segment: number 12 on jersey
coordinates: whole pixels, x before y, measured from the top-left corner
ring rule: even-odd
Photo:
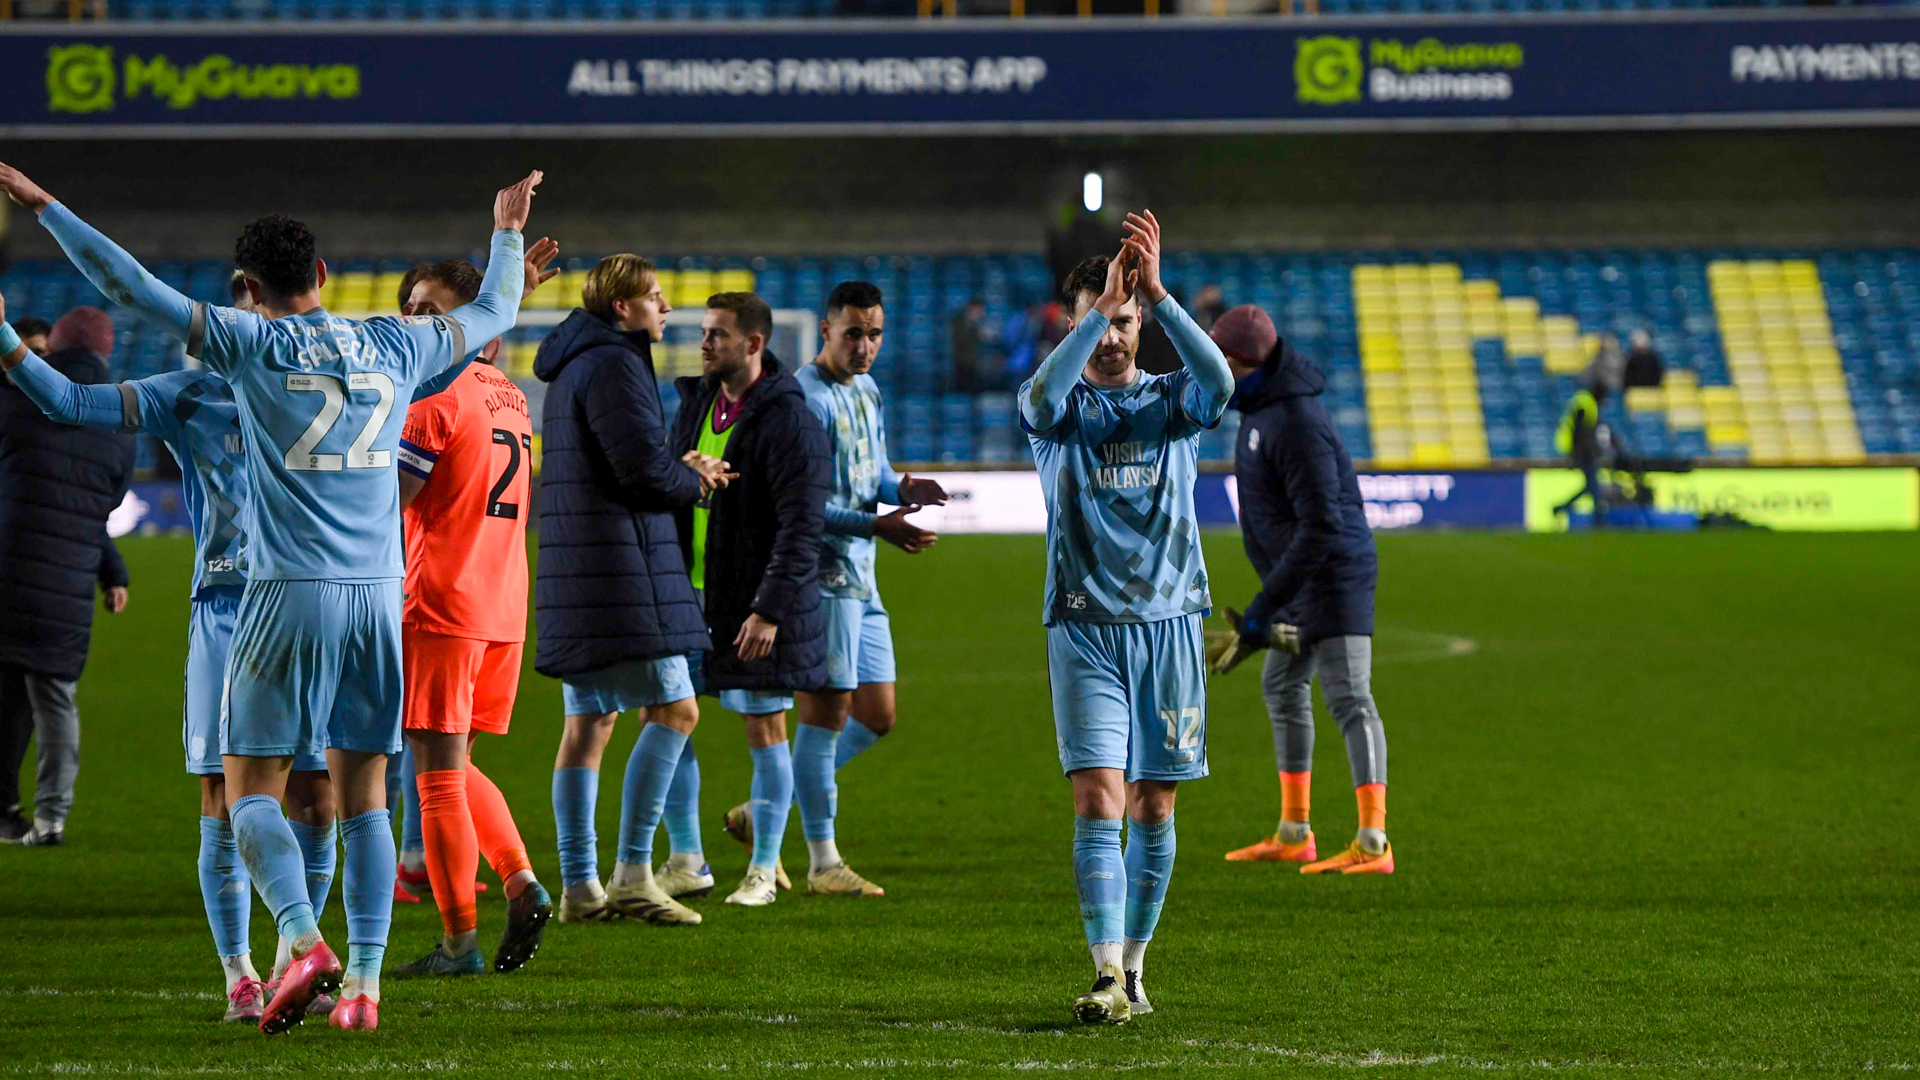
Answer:
[[[308,427],[285,453],[284,463],[287,470],[328,472],[351,468],[390,468],[393,463],[393,450],[373,449],[372,445],[392,411],[396,395],[394,383],[387,374],[376,372],[349,373],[343,388],[341,380],[331,375],[316,373],[286,373],[285,388],[293,392],[319,393],[322,397],[322,407]],[[315,450],[338,421],[348,401],[348,393],[365,390],[377,394],[377,400],[364,426],[345,454],[319,453]]]

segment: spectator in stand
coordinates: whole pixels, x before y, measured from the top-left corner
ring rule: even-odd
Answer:
[[[1654,347],[1650,334],[1645,329],[1635,329],[1630,336],[1628,351],[1625,360],[1624,387],[1656,387],[1661,384],[1664,374],[1664,361]]]
[[[950,335],[952,368],[950,391],[971,394],[980,389],[981,362],[985,333],[986,309],[982,301],[975,297],[952,318]]]
[[[80,732],[74,692],[88,656],[96,586],[103,594],[108,612],[117,614],[127,607],[129,581],[126,568],[105,529],[106,519],[124,497],[132,460],[132,441],[124,435],[54,423],[9,380],[0,380],[0,840],[30,845],[61,845],[78,769]],[[112,353],[114,332],[110,318],[97,308],[83,307],[66,314],[51,331],[44,360],[76,383],[108,382],[105,358]],[[18,776],[30,735],[38,742],[34,819],[29,825],[21,812]],[[0,355],[24,349],[14,329],[0,324]]]
[[[53,327],[45,320],[33,317],[24,317],[13,321],[12,327],[28,350],[44,358],[48,352],[48,337]]]
[[[1209,283],[1201,287],[1191,308],[1192,316],[1197,324],[1204,330],[1210,330],[1212,326],[1226,310],[1222,289],[1216,284]]]

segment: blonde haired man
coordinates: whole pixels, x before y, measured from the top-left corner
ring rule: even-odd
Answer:
[[[711,647],[671,516],[727,481],[723,463],[692,454],[684,460],[670,451],[650,349],[664,334],[668,304],[651,263],[634,254],[604,257],[587,275],[582,304],[541,343],[534,374],[549,385],[543,406],[542,482],[538,497],[541,546],[535,586],[536,671],[564,681],[565,727],[556,761],[552,792],[564,889],[560,910],[561,921],[599,921],[630,915],[658,925],[697,925],[701,916],[672,899],[653,880],[650,845],[622,844],[609,889],[600,884],[593,822],[601,758],[620,712],[637,711],[643,727],[629,759],[623,790],[623,836],[635,835],[628,822],[660,819],[674,772],[699,716],[686,656]]]

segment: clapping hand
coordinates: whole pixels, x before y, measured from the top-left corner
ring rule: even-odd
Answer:
[[[559,253],[560,247],[556,241],[543,237],[528,248],[524,257],[524,279],[522,299],[536,291],[539,287],[560,273],[560,268],[550,266]]]
[[[916,477],[909,473],[901,476],[898,487],[901,499],[906,503],[916,507],[931,505],[936,506],[945,505],[948,495],[937,481],[924,477]]]
[[[1108,263],[1104,291],[1095,301],[1094,308],[1110,319],[1123,306],[1132,298],[1139,281],[1139,269],[1132,265],[1135,257],[1130,247],[1133,240],[1129,239]]]
[[[1161,236],[1159,223],[1150,210],[1143,210],[1139,214],[1129,213],[1123,223],[1129,234],[1123,245],[1123,252],[1130,252],[1138,272],[1138,286],[1148,304],[1156,304],[1168,294],[1161,280]]]
[[[729,462],[695,451],[689,451],[679,459],[699,475],[701,486],[701,498],[705,498],[717,490],[726,487],[731,480],[737,478],[739,474],[729,470]]]
[[[877,516],[875,520],[875,535],[911,554],[919,554],[938,541],[937,533],[921,528],[907,519],[909,515],[921,509],[920,505],[907,505],[898,508],[889,514]]]
[[[504,229],[523,230],[530,212],[530,205],[537,186],[545,177],[541,170],[534,170],[520,181],[497,192],[494,207],[495,230]]]

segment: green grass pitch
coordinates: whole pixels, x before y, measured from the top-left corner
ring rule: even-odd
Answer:
[[[531,966],[512,976],[386,985],[379,1033],[353,1037],[313,1024],[277,1041],[216,1020],[224,1003],[195,881],[195,785],[182,773],[178,725],[189,544],[165,537],[124,543],[135,581],[130,613],[100,620],[83,692],[84,759],[67,848],[0,850],[0,1074],[187,1075],[448,1073],[513,1076],[1013,1075],[1036,1071],[1197,1075],[1525,1073],[1650,1074],[1846,1073],[1920,1065],[1920,760],[1917,542],[1911,537],[1744,534],[1673,536],[1448,535],[1383,537],[1376,689],[1390,741],[1395,877],[1322,880],[1220,857],[1272,828],[1278,805],[1269,730],[1252,670],[1212,683],[1211,778],[1182,788],[1177,873],[1147,970],[1157,1013],[1120,1029],[1078,1029],[1066,1005],[1090,980],[1069,871],[1070,791],[1057,771],[1038,614],[1044,549],[1039,538],[949,538],[927,557],[882,556],[901,660],[900,730],[841,775],[841,848],[890,894],[872,903],[784,895],[774,908],[745,912],[719,903],[746,863],[716,822],[747,790],[747,756],[737,719],[710,708],[700,731],[708,851],[721,884],[699,929],[556,925]],[[558,685],[528,671],[512,736],[484,742],[477,758],[508,794],[542,877],[557,879],[548,785],[560,710]],[[1340,739],[1322,712],[1314,818],[1325,851],[1349,837],[1355,816]],[[621,768],[636,731],[626,718],[609,753],[599,817],[603,872],[610,872]],[[1233,535],[1207,540],[1218,600],[1239,604],[1253,583]],[[388,962],[410,960],[432,942],[438,920],[426,904],[398,907]],[[272,957],[271,922],[256,904],[252,943],[262,966]],[[322,928],[345,940],[338,882]],[[498,891],[482,907],[483,943],[499,930]],[[795,818],[786,859],[805,863]]]

